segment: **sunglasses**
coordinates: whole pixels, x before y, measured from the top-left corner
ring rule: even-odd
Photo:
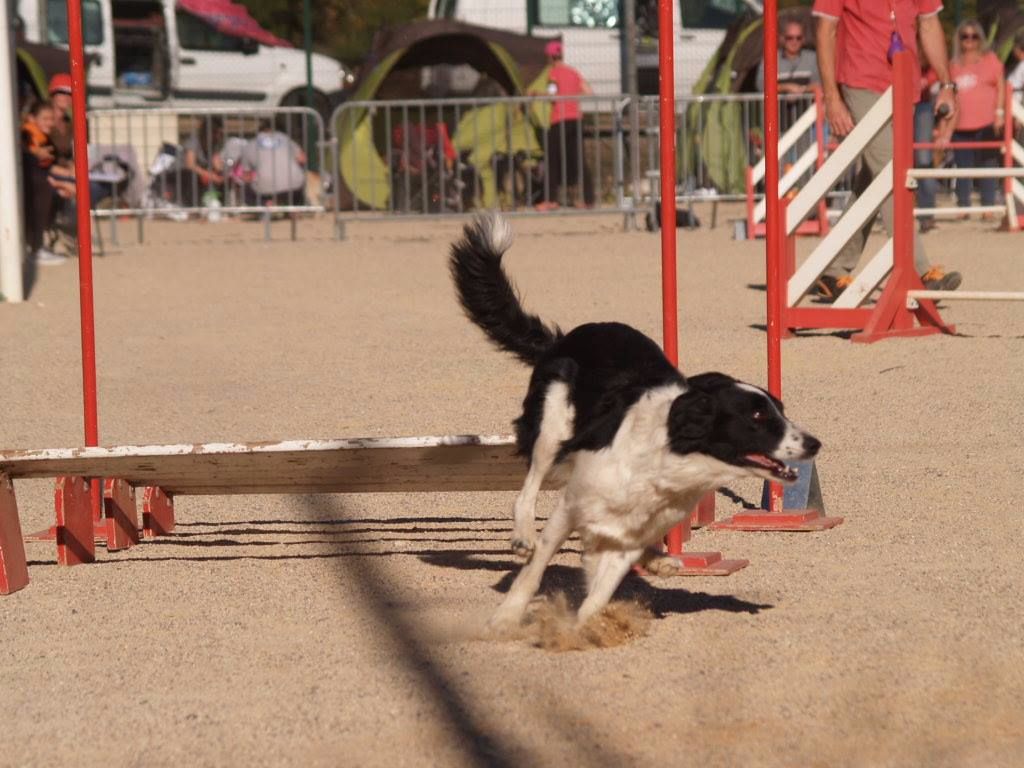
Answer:
[[[964,33],[959,36],[959,40],[980,40],[980,35],[973,33]]]
[[[791,40],[804,40],[803,35],[787,35],[783,38],[788,41]]]

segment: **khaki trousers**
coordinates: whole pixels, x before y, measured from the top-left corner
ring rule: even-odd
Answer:
[[[890,125],[881,130],[865,148],[861,156],[861,163],[855,178],[852,194],[846,206],[847,211],[874,179],[893,158],[893,133]],[[861,230],[853,235],[824,273],[836,277],[851,273],[856,269],[875,219],[873,215]],[[859,123],[881,95],[866,89],[853,88],[843,85],[841,89],[844,100],[855,123]],[[914,240],[914,262],[917,274],[923,274],[931,268],[916,230]],[[885,231],[892,238],[894,217],[891,193],[881,205],[877,215],[881,216]]]

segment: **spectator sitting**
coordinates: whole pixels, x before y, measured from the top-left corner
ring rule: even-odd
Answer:
[[[224,140],[223,118],[215,116],[209,118],[195,130],[182,145],[182,187],[188,187],[189,207],[201,205],[205,190],[224,183],[223,166],[220,150]]]
[[[951,76],[956,83],[960,104],[953,140],[954,146],[953,153],[956,166],[963,169],[997,167],[999,158],[995,149],[957,149],[956,142],[999,141],[1005,118],[1005,90],[1004,69],[998,58],[990,51],[981,25],[975,20],[966,20],[958,27],[954,47],[954,54],[950,66]],[[996,204],[996,178],[980,178],[979,183],[982,206],[990,206]],[[958,207],[971,206],[972,178],[957,178],[955,187]],[[985,212],[984,218],[991,218],[991,214]]]
[[[811,50],[804,48],[804,33],[803,26],[800,22],[792,20],[785,23],[778,56],[778,93],[802,94],[810,92],[814,86],[820,86],[821,80],[815,53]],[[758,67],[756,79],[757,91],[764,93],[764,63],[763,58]]]
[[[54,126],[55,114],[53,107],[49,102],[39,101],[30,108],[21,127],[24,176],[24,197],[27,244],[37,265],[53,265],[65,262],[67,257],[55,253],[44,247],[44,235],[53,223],[57,195],[49,181],[49,170],[55,163],[56,149],[49,135]]]
[[[778,53],[778,94],[804,95],[812,92],[814,87],[820,87],[821,81],[815,52],[804,48],[804,27],[799,21],[789,20],[784,23]],[[802,103],[785,103],[780,106],[780,130],[784,132],[798,119],[800,113],[807,108],[807,102]],[[814,140],[814,128],[802,139],[790,154],[789,163],[795,162],[799,153],[803,152]],[[764,92],[764,61],[763,56],[757,70],[756,85],[759,92]]]
[[[70,163],[73,153],[73,130],[71,121],[72,105],[72,81],[69,73],[58,73],[52,77],[49,83],[49,96],[55,112],[55,121],[54,128],[50,135],[57,152],[57,162],[63,165]]]
[[[250,205],[301,206],[306,204],[306,174],[304,168],[307,159],[304,151],[287,134],[274,129],[270,120],[263,120],[260,126],[260,131],[253,140],[247,142],[241,153],[241,160],[252,173],[249,188]]]

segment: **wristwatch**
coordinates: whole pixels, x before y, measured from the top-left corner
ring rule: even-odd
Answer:
[[[955,81],[951,81],[947,82],[939,82],[939,89],[942,90],[947,89],[952,90],[955,95],[958,91],[958,87]]]

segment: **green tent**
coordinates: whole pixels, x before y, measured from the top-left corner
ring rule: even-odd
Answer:
[[[487,95],[524,95],[528,89],[525,85],[542,76],[548,63],[543,51],[546,40],[442,19],[416,22],[379,33],[349,97],[349,103],[389,99],[419,102],[406,108],[356,104],[341,110],[334,128],[338,143],[338,165],[342,188],[338,190],[344,207],[390,208],[392,201],[392,169],[387,160],[392,154],[388,148],[397,126],[445,124],[454,147],[467,153],[466,159],[474,166],[481,180],[481,203],[489,207],[497,199],[490,158],[496,155],[522,152],[535,157],[540,153],[532,116],[505,104],[436,106],[420,99],[448,95],[435,91],[424,92],[420,75],[422,68],[440,64],[470,65],[489,86]]]
[[[745,172],[750,157],[749,136],[744,134],[744,106],[735,102],[711,101],[691,104],[686,113],[686,142],[680,154],[683,166],[693,169],[701,162],[705,165],[708,177],[719,192],[729,194],[743,193],[745,186]],[[763,57],[763,17],[752,15],[738,21],[728,30],[725,38],[708,64],[694,88],[695,95],[738,93],[755,91],[756,70]],[[813,40],[810,8],[782,10],[779,15],[780,29],[785,22],[796,21],[804,26],[806,40]],[[748,110],[750,133],[761,133],[763,109]]]

